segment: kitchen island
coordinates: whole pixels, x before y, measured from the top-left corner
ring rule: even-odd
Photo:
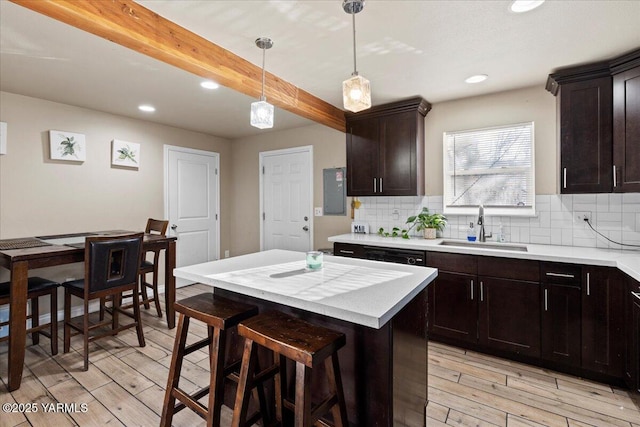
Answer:
[[[212,286],[214,293],[258,305],[260,310],[275,309],[345,333],[348,343],[339,353],[344,388],[350,424],[372,426],[424,426],[427,400],[427,336],[426,332],[427,286],[437,275],[437,270],[430,268],[391,264],[364,260],[325,256],[323,268],[317,271],[306,271],[304,253],[279,250],[272,250],[175,269],[174,276]],[[231,357],[241,349],[236,346]]]

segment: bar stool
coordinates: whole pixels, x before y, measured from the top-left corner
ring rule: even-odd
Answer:
[[[220,426],[221,407],[223,403],[225,378],[237,381],[237,375],[234,377],[233,370],[239,365],[239,361],[225,367],[226,345],[226,336],[228,331],[240,322],[257,314],[259,309],[255,306],[237,302],[217,296],[212,293],[203,293],[175,302],[175,309],[179,314],[179,318],[172,358],[170,366],[160,426],[171,427],[173,415],[187,407],[206,420],[208,426]],[[189,395],[179,387],[179,382],[183,359],[187,355],[209,345],[210,367],[210,380],[209,385]],[[205,323],[208,327],[208,337],[186,346],[189,325],[192,318]],[[197,401],[208,394],[208,403],[206,407]],[[175,404],[177,398],[181,403]]]
[[[57,311],[57,291],[59,283],[40,277],[28,277],[28,283],[27,298],[31,303],[30,314],[26,317],[31,320],[31,328],[27,329],[26,334],[32,334],[32,343],[35,345],[39,344],[39,335],[41,334],[50,339],[51,353],[55,356],[58,352],[58,334]],[[39,324],[39,298],[47,295],[50,297],[50,322],[45,324]],[[0,305],[10,304],[10,282],[0,283]],[[0,338],[0,342],[8,341],[12,330],[9,330],[7,335]],[[0,322],[0,326],[5,326],[10,325],[8,321],[4,322]]]
[[[232,423],[232,427],[243,427],[251,424],[254,420],[246,421],[246,414],[249,401],[249,394],[253,388],[260,388],[263,382],[272,377],[275,381],[276,421],[282,424],[283,408],[294,411],[295,427],[303,427],[312,426],[322,416],[331,411],[335,426],[347,427],[348,423],[337,352],[347,341],[343,333],[315,325],[277,311],[270,311],[241,322],[238,326],[238,334],[245,338],[245,344]],[[311,396],[311,371],[324,360],[330,394],[322,402],[312,407]],[[274,366],[258,373],[256,367],[257,359],[256,344],[274,352]],[[295,402],[287,399],[286,359],[296,362],[295,383]],[[323,425],[329,425],[323,420]]]

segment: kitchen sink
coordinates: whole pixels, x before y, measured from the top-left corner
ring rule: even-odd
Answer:
[[[497,250],[514,251],[518,251],[527,252],[527,247],[523,245],[505,243],[477,242],[458,240],[444,240],[439,243],[439,245],[445,246],[474,247],[480,249],[490,249]]]

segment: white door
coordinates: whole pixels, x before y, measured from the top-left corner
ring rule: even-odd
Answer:
[[[260,153],[261,183],[261,250],[282,249],[300,251],[308,251],[312,249],[313,216],[312,218],[313,187],[312,146],[265,152]]]
[[[176,267],[186,266],[219,259],[219,186],[218,177],[219,157],[218,153],[190,149],[165,145],[165,215],[169,220],[170,234],[178,237],[177,242]],[[185,285],[186,281],[177,278],[177,285]]]

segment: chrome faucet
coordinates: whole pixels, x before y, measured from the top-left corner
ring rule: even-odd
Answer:
[[[480,204],[479,207],[479,211],[477,224],[479,227],[479,233],[478,240],[481,242],[486,242],[487,237],[491,238],[493,233],[489,233],[489,235],[485,235],[484,220],[484,208],[482,204]]]

